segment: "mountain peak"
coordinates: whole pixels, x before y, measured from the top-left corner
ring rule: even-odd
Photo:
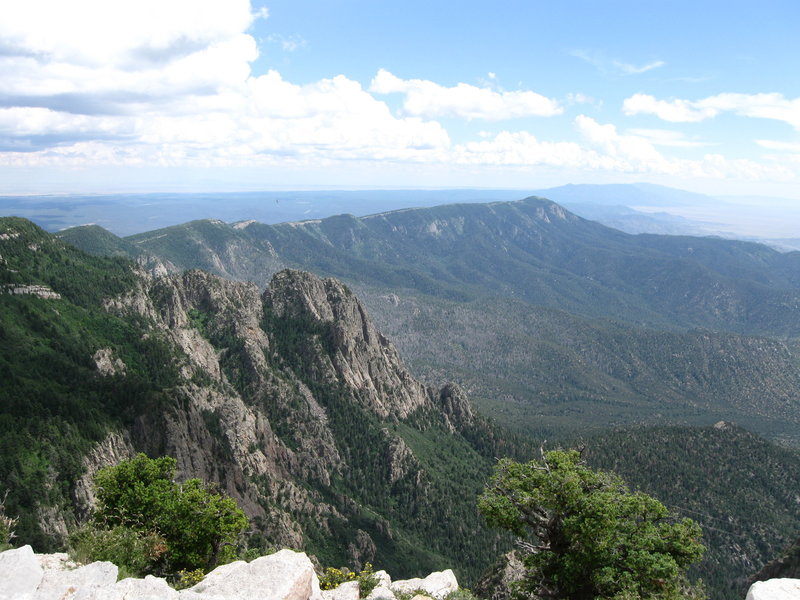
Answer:
[[[287,269],[275,274],[264,295],[264,306],[277,317],[311,325],[321,332],[320,344],[327,350],[328,360],[318,367],[323,371],[328,367],[333,370],[332,377],[342,380],[358,391],[365,406],[383,418],[392,415],[402,419],[408,417],[418,409],[431,404],[431,392],[411,376],[393,345],[377,330],[362,304],[344,284],[334,279],[321,279],[307,272]]]

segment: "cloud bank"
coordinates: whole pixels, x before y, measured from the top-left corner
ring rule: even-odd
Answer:
[[[653,96],[645,94],[636,94],[624,100],[622,109],[627,115],[650,114],[670,122],[697,122],[712,118],[726,112],[746,117],[777,120],[786,123],[800,131],[800,98],[788,99],[778,93],[743,94],[733,93],[724,93],[694,101],[681,99],[659,100]]]
[[[577,91],[556,99],[528,90],[507,91],[497,88],[494,73],[481,85],[462,83],[450,87],[425,79],[401,79],[387,69],[379,68],[367,87],[343,73],[301,85],[288,81],[275,69],[259,75],[252,71],[261,50],[251,32],[254,22],[268,17],[265,9],[254,11],[248,0],[141,0],[132,3],[119,0],[30,0],[13,4],[0,21],[0,163],[5,168],[40,166],[67,167],[126,166],[235,167],[287,166],[303,168],[371,162],[470,167],[559,168],[628,173],[790,179],[796,176],[796,160],[759,163],[710,154],[691,159],[666,156],[659,148],[697,148],[699,144],[677,132],[653,129],[628,130],[625,134],[599,115],[569,115],[569,110],[603,111],[603,103]],[[727,112],[741,116],[780,120],[800,130],[800,99],[788,99],[779,94],[723,94],[695,101],[659,98],[642,93],[623,100],[624,115],[653,115],[672,123],[697,123]],[[266,50],[297,51],[307,42],[301,38],[275,36],[264,40]],[[548,140],[531,130],[549,119],[561,119],[563,132]],[[613,68],[634,75],[662,67],[660,60],[638,66],[619,62]],[[491,123],[498,130],[478,136],[464,125],[476,121]],[[772,151],[796,151],[796,145],[761,140],[760,147]]]

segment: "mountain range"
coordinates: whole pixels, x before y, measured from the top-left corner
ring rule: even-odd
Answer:
[[[578,422],[587,425],[664,421],[706,425],[722,419],[744,422],[760,433],[798,445],[800,407],[797,338],[800,326],[800,253],[782,253],[757,243],[712,238],[627,234],[581,218],[549,200],[534,197],[519,201],[453,205],[396,211],[358,218],[346,214],[319,220],[268,225],[250,221],[228,224],[218,221],[198,221],[119,239],[97,227],[74,228],[58,235],[88,251],[155,261],[176,272],[193,267],[264,286],[273,273],[288,266],[342,279],[360,295],[381,328],[390,335],[416,372],[431,381],[446,375],[468,388],[480,408],[505,424],[530,432],[557,432]]]
[[[474,501],[489,472],[492,458],[524,449],[473,412],[464,393],[455,384],[427,387],[413,378],[388,340],[376,330],[358,299],[341,282],[287,269],[276,274],[263,294],[254,284],[224,280],[197,270],[155,279],[123,259],[92,258],[21,219],[0,221],[1,345],[0,479],[9,489],[5,510],[20,517],[17,533],[22,542],[47,550],[62,545],[71,526],[84,519],[92,504],[91,476],[100,468],[142,452],[176,457],[179,478],[196,477],[215,483],[238,502],[251,519],[250,547],[264,551],[272,547],[306,548],[325,565],[360,565],[376,560],[402,574],[455,565],[466,578],[475,577],[506,542],[482,525]]]
[[[554,444],[588,440],[593,464],[617,470],[637,486],[724,534],[710,534],[710,556],[700,567],[717,599],[739,597],[744,580],[800,533],[793,479],[799,456],[734,426],[688,427],[731,420],[789,446],[798,444],[796,257],[750,243],[715,239],[626,234],[577,217],[552,201],[532,197],[521,201],[411,209],[359,218],[348,216],[275,225],[205,220],[119,239],[96,225],[66,230],[57,239],[20,218],[0,220],[1,375],[0,478],[11,490],[6,507],[20,516],[19,536],[45,550],[59,545],[71,524],[85,517],[91,503],[90,474],[137,451],[177,456],[181,477],[198,476],[216,483],[238,500],[252,518],[251,547],[300,546],[314,553],[323,564],[362,564],[369,559],[403,576],[454,565],[469,583],[509,542],[484,528],[473,502],[497,456],[527,458],[546,436]],[[703,479],[734,483],[703,487]]]

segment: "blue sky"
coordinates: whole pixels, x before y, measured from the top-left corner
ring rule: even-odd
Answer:
[[[100,1],[0,0],[0,194],[345,187],[433,187],[538,188],[570,183],[647,181],[714,194],[746,193],[800,198],[800,58],[796,38],[800,9],[798,2],[564,1],[437,2],[365,0],[279,0],[253,4],[245,0]]]

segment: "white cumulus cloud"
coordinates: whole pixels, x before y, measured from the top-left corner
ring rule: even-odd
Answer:
[[[255,39],[247,32],[254,19],[268,16],[264,9],[254,13],[248,0],[142,0],[133,3],[120,0],[31,0],[8,7],[0,21],[0,122],[0,163],[89,165],[98,160],[113,164],[200,165],[258,164],[271,161],[377,159],[420,160],[450,145],[449,135],[439,123],[411,116],[400,119],[357,82],[340,75],[301,86],[285,81],[276,70],[254,77],[250,65],[260,54]]]
[[[449,88],[428,80],[415,79],[405,80],[397,77],[385,69],[380,69],[372,81],[370,91],[379,94],[399,93],[404,95],[403,110],[405,114],[424,118],[453,117],[467,119],[479,119],[495,121],[534,116],[552,116],[560,114],[564,111],[556,101],[532,91],[496,91],[487,87],[479,87],[463,83]]]
[[[400,164],[408,172],[457,164],[479,173],[480,166],[533,170],[538,167],[723,177],[797,177],[795,158],[766,158],[767,164],[731,160],[712,154],[695,161],[679,160],[661,153],[663,147],[692,145],[692,141],[665,130],[632,130],[621,134],[615,126],[581,115],[561,134],[545,140],[539,131],[494,131],[453,139],[439,118],[492,121],[555,116],[579,104],[597,105],[601,102],[581,93],[565,97],[563,104],[532,91],[502,91],[493,73],[479,86],[462,83],[449,87],[424,79],[403,79],[380,69],[367,87],[343,74],[297,85],[273,69],[258,75],[250,68],[259,56],[259,45],[249,31],[255,19],[268,17],[266,9],[255,11],[248,0],[72,0],[3,1],[0,33],[0,167],[178,166],[183,167],[287,167],[305,169],[380,163],[387,171]],[[626,100],[626,113],[651,113],[676,122],[703,120],[725,111],[754,117],[778,119],[799,127],[798,102],[776,94],[745,95],[723,94],[698,101],[663,100],[640,94]],[[402,94],[400,114],[392,112],[384,94]],[[266,47],[278,52],[278,43],[303,44],[303,39],[277,37]],[[794,152],[792,148],[765,141],[762,148]],[[651,63],[631,67],[630,72],[644,72],[660,65]]]
[[[728,112],[741,116],[776,120],[784,122],[800,131],[800,98],[789,99],[778,93],[743,94],[735,93],[723,93],[694,101],[682,99],[659,100],[648,94],[636,94],[624,100],[623,111],[628,115],[651,114],[669,122],[697,122],[712,118],[724,112]]]

